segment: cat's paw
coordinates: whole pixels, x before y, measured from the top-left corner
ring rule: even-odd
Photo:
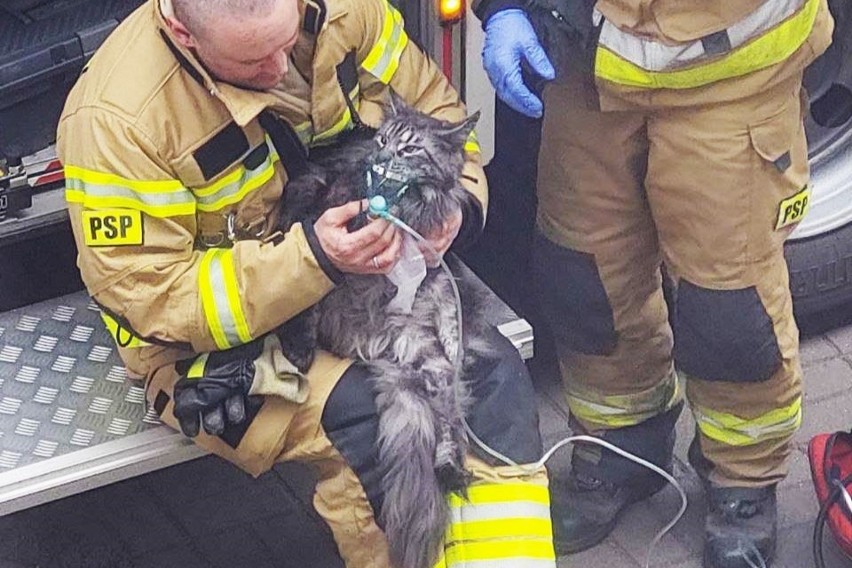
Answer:
[[[435,465],[434,470],[440,486],[444,492],[453,492],[464,494],[465,489],[471,480],[471,474],[464,469],[464,454],[460,445],[455,443],[450,440],[443,440],[437,443]]]
[[[472,474],[465,470],[461,463],[446,463],[434,469],[440,488],[444,493],[448,493],[452,492],[464,496],[466,495],[466,490],[473,478]]]
[[[280,342],[283,355],[303,374],[307,372],[313,362],[317,346],[316,329],[316,310],[307,310],[285,322],[274,331]]]
[[[300,373],[306,374],[313,362],[315,357],[315,351],[311,348],[288,348],[282,345],[282,352],[289,362],[293,364]]]

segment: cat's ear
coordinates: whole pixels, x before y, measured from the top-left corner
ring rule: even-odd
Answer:
[[[406,110],[411,108],[393,89],[389,89],[389,98],[386,106],[388,110],[389,116],[396,116],[403,113]]]
[[[456,136],[462,140],[466,140],[475,127],[477,122],[481,115],[480,111],[477,111],[461,121],[456,123],[450,123],[444,131],[446,135]]]

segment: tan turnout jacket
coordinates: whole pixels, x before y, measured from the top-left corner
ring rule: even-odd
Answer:
[[[422,111],[450,121],[465,117],[464,105],[436,66],[406,36],[399,13],[385,0],[336,0],[325,5],[302,0],[303,30],[292,57],[302,75],[311,79],[299,89],[286,80],[280,91],[254,92],[217,81],[170,36],[157,0],[150,0],[126,19],[97,52],[69,96],[58,130],[58,151],[66,172],[66,193],[83,279],[91,295],[102,306],[131,375],[146,376],[159,366],[196,353],[231,347],[258,337],[322,298],[334,285],[335,271],[323,254],[310,227],[296,225],[283,237],[269,234],[277,219],[277,205],[287,178],[287,153],[260,116],[267,110],[289,123],[304,146],[323,144],[353,126],[356,117],[375,127],[389,87]],[[475,139],[470,140],[464,182],[486,210],[486,187]]]

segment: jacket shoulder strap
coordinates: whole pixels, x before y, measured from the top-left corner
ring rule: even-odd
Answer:
[[[292,126],[286,121],[279,118],[271,110],[264,110],[259,117],[260,124],[270,137],[290,180],[305,174],[308,170],[308,154],[307,149],[302,143]]]
[[[316,36],[321,29],[325,21],[327,12],[326,6],[324,0],[305,0],[305,14],[303,20],[303,30]]]

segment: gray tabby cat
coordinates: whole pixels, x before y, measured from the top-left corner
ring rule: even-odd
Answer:
[[[464,370],[490,352],[484,339],[485,319],[478,313],[477,298],[463,290],[463,346],[459,345],[456,305],[448,274],[441,269],[430,269],[419,288],[410,313],[390,312],[388,306],[397,289],[384,275],[345,275],[345,282],[332,290],[319,304],[277,330],[287,357],[299,367],[308,368],[315,344],[339,356],[363,361],[372,371],[379,417],[379,460],[383,478],[384,504],[379,516],[389,542],[391,561],[400,568],[431,568],[437,558],[449,515],[446,493],[455,492],[463,494],[470,478],[462,466],[468,443],[462,419],[469,400],[463,377],[456,377],[455,363],[459,348],[463,348]],[[458,123],[443,122],[413,110],[393,94],[383,123],[372,137],[352,140],[314,161],[309,172],[287,184],[282,207],[283,229],[298,221],[317,217],[324,209],[381,193],[391,205],[390,212],[423,235],[435,233],[451,215],[461,210],[472,197],[459,183],[465,156],[463,148],[479,114]],[[356,218],[356,227],[368,221],[363,215]]]

